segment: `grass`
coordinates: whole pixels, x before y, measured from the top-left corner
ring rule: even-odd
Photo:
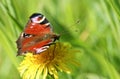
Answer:
[[[29,0],[1,0],[0,3],[0,79],[21,79],[17,70],[17,68],[22,58],[23,57],[16,57],[16,54],[17,50],[15,41],[16,41],[19,35],[22,31],[26,24],[30,15],[35,12],[38,12],[43,14],[48,18],[52,25],[56,33],[62,34],[61,37],[60,41],[68,42],[72,44],[74,48],[78,48],[82,51],[78,54],[79,57],[76,56],[81,64],[80,67],[75,68],[75,69],[71,75],[68,75],[64,73],[59,73],[60,79],[87,79],[85,78],[92,79],[120,79],[120,40],[120,9],[120,1],[118,0],[65,0],[54,0],[56,1],[48,0],[33,0],[35,1]],[[77,20],[81,20],[79,24],[75,24]],[[63,34],[62,35],[63,30],[67,33]],[[77,29],[77,32],[74,31]]]

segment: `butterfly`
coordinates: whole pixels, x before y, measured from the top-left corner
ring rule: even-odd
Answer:
[[[55,41],[59,39],[60,35],[58,34],[56,34],[54,33],[50,23],[49,22],[46,18],[45,16],[40,13],[35,13],[31,15],[28,22],[23,31],[20,35],[17,41],[16,40],[18,51],[17,56],[19,55],[23,55],[27,53],[28,52],[30,52],[34,54],[38,54],[48,49],[51,44],[55,43]]]

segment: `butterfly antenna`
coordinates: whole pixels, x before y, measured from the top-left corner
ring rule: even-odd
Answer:
[[[70,26],[72,30],[74,28],[72,27],[80,23],[80,19],[78,19],[75,23],[69,26],[69,28]],[[65,31],[65,30],[61,32],[60,35],[62,35],[68,33],[69,33],[69,31]],[[78,32],[77,28],[75,31],[76,32]]]

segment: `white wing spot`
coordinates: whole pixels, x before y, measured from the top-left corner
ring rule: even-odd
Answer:
[[[50,47],[48,46],[43,46],[45,47],[38,48],[36,49],[36,53],[40,53],[48,49]]]
[[[51,24],[49,23],[44,24],[47,26]]]
[[[40,23],[44,21],[45,20],[45,16],[40,20],[38,22],[37,18],[39,17],[36,17],[32,18],[32,21],[35,23]]]
[[[35,23],[32,23],[32,25],[35,25]]]
[[[43,18],[38,22],[40,23],[44,21],[45,20],[45,16],[43,16]]]

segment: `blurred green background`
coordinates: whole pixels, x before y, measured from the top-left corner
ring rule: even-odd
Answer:
[[[75,57],[79,60],[80,66],[75,68],[74,69],[71,75],[68,75],[64,73],[59,73],[59,75],[60,79],[120,79],[120,0],[0,0],[0,79],[21,79],[17,70],[17,66],[18,67],[22,57],[16,57],[17,50],[15,42],[25,26],[28,20],[30,15],[36,12],[38,12],[44,14],[48,19],[51,23],[53,27],[55,32],[59,34],[64,31],[68,33],[62,34],[61,37],[60,41],[68,42],[72,44],[73,48],[79,48],[81,52]],[[75,24],[79,19],[80,23]],[[77,33],[76,31],[77,28]]]

